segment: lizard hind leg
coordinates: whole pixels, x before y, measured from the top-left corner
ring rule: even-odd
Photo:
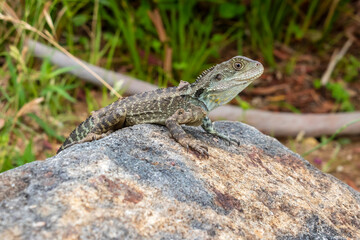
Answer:
[[[97,137],[97,136],[123,127],[125,121],[126,115],[126,109],[122,108],[115,108],[113,112],[109,113],[109,114],[97,119],[95,126],[92,129],[90,133],[96,134],[91,136]]]
[[[76,143],[80,143],[87,142],[97,140],[103,138],[107,136],[116,130],[116,128],[121,128],[123,125],[125,121],[126,114],[126,110],[122,108],[113,109],[116,110],[110,114],[106,115],[104,115],[100,118],[96,119],[96,123],[88,134],[82,139],[78,142]]]
[[[118,128],[121,128],[124,124],[126,116],[126,109],[122,108],[115,108],[114,111],[107,115],[103,115],[101,118],[97,119],[97,123],[92,129],[90,133],[85,136],[79,143],[97,140],[103,138],[107,136],[113,132]]]

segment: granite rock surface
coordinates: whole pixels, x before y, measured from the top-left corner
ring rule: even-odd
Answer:
[[[236,122],[217,122],[215,128],[241,140],[241,146],[231,145],[194,127],[184,127],[188,133],[208,144],[210,158],[199,158],[190,150],[186,150],[171,138],[167,129],[161,126],[144,124],[122,129],[102,139],[87,143],[75,145],[44,161],[36,161],[0,174],[0,239],[199,239],[360,239],[360,194],[330,175],[322,173],[298,155],[292,152],[276,140],[247,125]]]

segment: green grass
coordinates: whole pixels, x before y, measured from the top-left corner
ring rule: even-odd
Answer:
[[[311,153],[322,147],[326,145],[332,141],[337,137],[339,133],[346,129],[348,127],[356,123],[360,122],[360,119],[356,119],[346,124],[340,128],[336,130],[336,131],[333,135],[328,138],[323,138],[320,144],[319,144],[313,148],[302,154],[302,157],[305,157]]]
[[[48,2],[43,0],[8,1],[10,6],[20,19],[43,32],[47,31],[58,42],[74,55],[88,62],[117,71],[123,67],[131,75],[162,87],[178,84],[179,79],[193,81],[200,72],[219,60],[220,56],[228,57],[235,54],[243,54],[245,47],[251,58],[263,57],[267,66],[276,68],[276,60],[273,53],[275,44],[289,45],[294,42],[307,41],[320,45],[325,41],[338,17],[345,12],[348,1],[314,0],[273,1],[267,0],[254,0],[245,5],[235,1],[210,0],[202,1],[189,1],[159,0],[152,2],[144,0],[135,1],[113,0],[76,1],[70,0]],[[96,101],[92,92],[94,87],[83,83],[66,73],[70,68],[56,68],[47,61],[40,61],[30,57],[23,48],[23,43],[26,37],[42,40],[34,31],[25,31],[12,23],[0,20],[0,60],[3,65],[0,69],[0,119],[5,120],[5,124],[0,130],[0,172],[18,166],[36,159],[34,137],[43,134],[50,143],[61,142],[64,138],[63,133],[66,126],[77,124],[80,120],[73,116],[74,106],[82,94],[89,112],[104,106],[116,99],[103,87],[101,102]],[[339,64],[338,74],[345,74],[347,81],[354,81],[359,63],[354,57],[349,63]],[[156,29],[147,12],[158,9],[167,38],[166,42],[160,40]],[[166,60],[165,47],[172,48],[171,72],[164,71],[162,64]],[[43,98],[42,102],[34,105],[32,110],[18,116],[33,100]],[[8,12],[1,4],[0,13],[6,16]],[[54,153],[54,150],[44,150],[46,157]],[[289,64],[287,73],[291,74],[294,65]],[[339,94],[332,87],[328,89],[334,93],[335,99]],[[250,107],[241,101],[241,106]]]

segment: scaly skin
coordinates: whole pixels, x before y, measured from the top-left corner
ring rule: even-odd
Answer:
[[[236,140],[217,132],[213,127],[211,120],[207,116],[208,112],[221,105],[225,104],[231,100],[256,79],[262,75],[264,69],[261,63],[242,56],[236,56],[205,71],[199,76],[193,84],[181,81],[178,87],[172,87],[138,94],[125,98],[120,99],[109,105],[95,112],[83,122],[73,131],[60,148],[57,153],[70,146],[80,143],[99,139],[118,129],[129,126],[145,123],[151,123],[165,125],[169,130],[173,138],[183,146],[191,149],[203,156],[208,156],[208,150],[205,144],[187,135],[180,125],[183,124],[197,126],[201,125],[205,131],[209,133],[224,139],[230,142],[238,142]]]

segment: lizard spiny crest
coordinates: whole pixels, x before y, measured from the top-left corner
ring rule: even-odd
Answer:
[[[213,66],[205,70],[197,77],[195,82],[197,82],[211,71],[215,68],[216,65]]]

